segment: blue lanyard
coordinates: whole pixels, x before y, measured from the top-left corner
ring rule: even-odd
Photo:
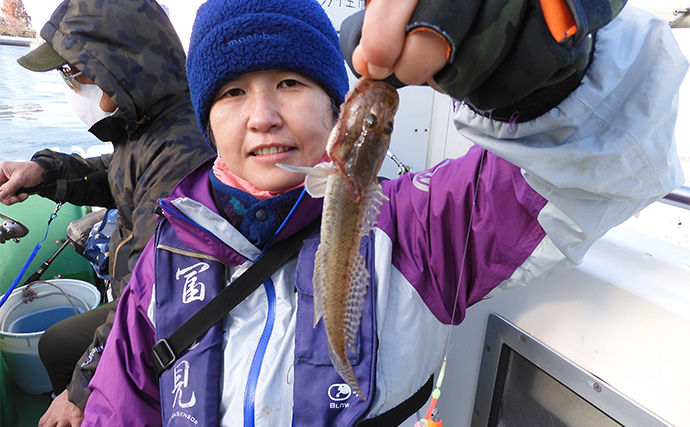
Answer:
[[[59,202],[56,206],[55,211],[50,215],[47,226],[44,238],[39,242],[36,245],[23,267],[14,281],[5,294],[0,302],[0,307],[2,307],[24,275],[26,271],[40,249],[42,243],[44,243],[47,238],[51,222],[57,217],[57,213],[63,204]]]

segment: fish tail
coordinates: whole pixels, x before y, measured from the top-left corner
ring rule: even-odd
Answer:
[[[354,373],[354,371],[348,359],[345,351],[340,354],[329,345],[329,351],[330,357],[336,371],[357,396],[359,396],[362,400],[366,400],[366,398],[363,394]]]

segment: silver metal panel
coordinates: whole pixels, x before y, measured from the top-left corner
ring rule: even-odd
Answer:
[[[617,391],[601,380],[568,360],[527,333],[496,314],[490,314],[488,322],[476,394],[472,422],[472,427],[524,425],[588,427],[593,425],[602,426],[638,426],[650,427],[670,425]]]
[[[690,210],[690,187],[686,186],[681,186],[681,187],[669,194],[664,197],[661,201],[668,204],[685,209]]]

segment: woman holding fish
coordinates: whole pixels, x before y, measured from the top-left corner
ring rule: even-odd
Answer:
[[[665,23],[619,3],[603,1],[590,17],[587,10],[572,16],[564,3],[554,16],[551,2],[511,1],[420,2],[372,0],[365,18],[345,26],[356,33],[363,24],[363,40],[351,57],[357,72],[380,79],[393,72],[406,83],[432,82],[432,86],[464,101],[455,116],[458,129],[478,144],[465,157],[446,160],[432,169],[377,184],[375,177],[390,134],[398,96],[387,84],[362,79],[345,99],[336,127],[334,106],[342,102],[348,87],[337,35],[318,3],[312,0],[208,0],[197,13],[187,65],[193,101],[201,130],[217,148],[218,158],[193,170],[161,204],[163,215],[155,237],[142,256],[118,308],[117,319],[97,371],[85,415],[85,425],[241,425],[320,426],[365,424],[374,418],[381,425],[399,424],[419,407],[409,404],[394,410],[422,387],[442,361],[448,325],[462,322],[467,307],[496,292],[576,264],[600,235],[682,183],[682,175],[673,145],[674,101],[686,66]],[[305,238],[298,256],[288,261],[203,335],[157,379],[152,348],[158,339],[166,338],[270,250],[316,221],[323,225]]]

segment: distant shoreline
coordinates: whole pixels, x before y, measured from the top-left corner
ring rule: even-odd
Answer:
[[[37,38],[23,37],[0,36],[0,45],[21,46],[28,47],[38,42]]]

